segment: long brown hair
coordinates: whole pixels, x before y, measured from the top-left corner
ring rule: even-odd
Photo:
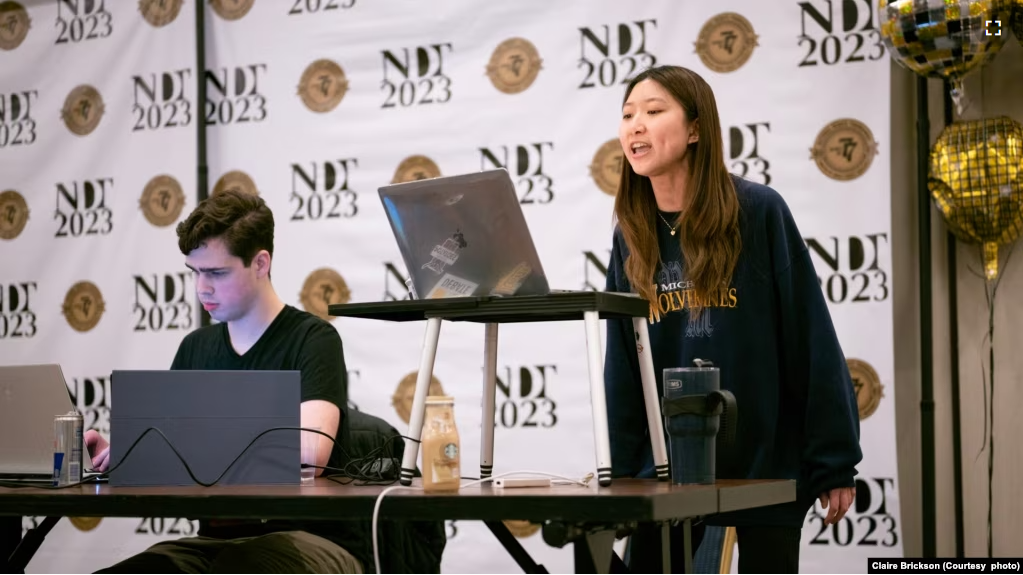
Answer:
[[[698,121],[698,141],[690,144],[687,151],[690,165],[690,173],[679,221],[679,233],[687,278],[692,284],[694,292],[693,310],[697,315],[705,302],[714,301],[719,293],[728,287],[741,249],[741,240],[738,224],[739,206],[734,185],[724,163],[722,135],[715,98],[709,85],[697,74],[685,68],[674,66],[662,66],[643,71],[630,82],[626,90],[623,105],[636,85],[646,79],[654,80],[670,93],[681,105],[689,122]],[[623,158],[620,182],[615,202],[615,216],[629,252],[625,265],[626,274],[633,289],[650,302],[656,302],[654,275],[659,258],[659,252],[656,231],[657,207],[650,179],[636,174],[627,160]]]

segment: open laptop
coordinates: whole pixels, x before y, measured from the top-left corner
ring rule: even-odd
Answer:
[[[412,283],[413,297],[421,299],[476,296],[547,295],[551,291],[507,169],[497,169],[474,173],[421,180],[381,187],[378,191]]]
[[[54,471],[54,420],[56,416],[67,414],[75,409],[60,366],[56,364],[41,364],[37,365],[0,366],[0,454],[0,482],[22,482],[52,484]],[[83,480],[93,476],[91,461],[83,450]]]
[[[196,478],[205,483],[212,483],[230,466],[218,484],[232,485],[255,484],[300,484],[300,433],[297,429],[272,431],[256,439],[259,434],[273,427],[300,427],[300,371],[122,371],[114,370],[111,377],[111,395],[117,406],[111,409],[111,442],[109,480],[113,486],[144,486],[197,485],[174,450],[186,461]],[[159,429],[174,449],[158,433],[151,431],[143,435],[149,427]]]

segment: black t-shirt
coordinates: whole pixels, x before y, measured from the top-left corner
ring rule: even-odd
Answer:
[[[301,372],[301,401],[324,400],[336,405],[342,413],[328,465],[336,469],[343,468],[347,461],[346,453],[351,451],[347,394],[347,373],[340,336],[329,323],[305,311],[286,305],[254,345],[240,356],[231,345],[227,325],[222,323],[204,327],[189,333],[181,343],[171,366],[171,370],[276,370]],[[272,521],[262,522],[222,524],[211,525],[206,521],[200,521],[200,535],[226,539],[251,536],[286,530],[302,530],[321,536],[342,546],[366,565],[372,564],[372,552],[367,540],[369,534],[361,521]]]

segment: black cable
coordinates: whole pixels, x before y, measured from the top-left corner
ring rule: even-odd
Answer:
[[[394,479],[385,478],[382,474],[372,475],[363,473],[362,468],[351,469],[353,465],[358,466],[372,465],[375,461],[395,458],[376,458],[375,455],[387,447],[397,438],[407,439],[419,443],[419,441],[403,435],[396,435],[388,438],[383,445],[369,452],[366,456],[359,458],[352,458],[345,448],[333,437],[319,430],[299,427],[280,427],[268,428],[255,436],[214,481],[209,483],[201,481],[196,477],[185,459],[159,428],[151,427],[145,430],[131,445],[117,464],[103,473],[77,482],[58,486],[16,482],[0,482],[0,487],[15,488],[29,488],[55,490],[96,483],[107,477],[124,463],[141,440],[151,431],[155,431],[171,449],[184,466],[189,476],[195,483],[207,487],[216,485],[261,436],[274,431],[289,430],[314,432],[328,438],[346,459],[346,463],[337,476],[352,479],[347,483],[335,480],[333,475],[326,478],[345,484],[360,480],[370,482],[364,484],[385,484],[377,482],[387,481],[394,482],[398,480],[398,474],[394,472]],[[320,467],[303,464],[302,467]],[[383,468],[382,463],[379,468]]]

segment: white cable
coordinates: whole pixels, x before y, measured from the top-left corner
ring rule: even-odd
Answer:
[[[545,476],[560,480],[557,484],[566,484],[586,487],[593,478],[592,472],[580,480],[549,473],[536,471],[511,471],[460,485],[459,490],[513,475],[520,475],[524,474]],[[375,503],[372,518],[372,539],[375,568],[377,575],[382,573],[379,556],[378,525],[379,511],[384,497],[390,492],[403,489],[422,491],[423,487],[417,487],[396,485],[386,488],[379,494]],[[552,480],[552,484],[557,483]]]
[[[375,571],[378,575],[382,573],[380,563],[379,555],[378,532],[377,526],[380,506],[385,495],[392,491],[404,489],[409,490],[423,490],[422,487],[409,487],[398,485],[386,488],[379,494],[375,504],[372,519],[372,539],[375,567]]]

